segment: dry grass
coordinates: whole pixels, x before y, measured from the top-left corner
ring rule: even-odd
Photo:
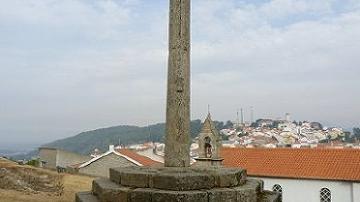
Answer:
[[[85,176],[74,175],[66,174],[62,174],[58,177],[60,177],[64,186],[64,193],[60,196],[56,196],[56,194],[49,192],[39,192],[35,193],[5,189],[0,189],[0,201],[3,202],[63,202],[70,202],[74,201],[75,193],[81,191],[87,191],[91,189],[91,183],[93,178]],[[13,168],[26,169],[35,169],[36,172],[47,173],[53,176],[59,175],[55,172],[37,168],[33,168],[28,166],[20,166],[9,161],[0,159],[0,168],[8,168],[15,169]]]

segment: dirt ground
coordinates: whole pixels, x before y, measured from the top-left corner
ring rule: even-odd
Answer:
[[[59,191],[49,190],[44,189],[40,185],[40,188],[35,187],[32,189],[20,189],[16,186],[4,186],[5,179],[4,176],[0,180],[0,186],[2,182],[3,184],[0,190],[0,202],[70,202],[74,201],[75,193],[81,191],[87,191],[91,189],[91,185],[93,178],[85,176],[74,175],[66,174],[57,174],[56,172],[28,166],[20,166],[14,163],[10,162],[6,160],[0,159],[0,169],[11,171],[13,172],[18,170],[22,174],[25,169],[26,173],[31,172],[31,175],[34,176],[39,175],[41,179],[45,174],[50,180],[55,179],[59,181],[56,184],[60,182],[63,188],[60,196]],[[35,180],[38,184],[41,182]],[[50,184],[45,186],[51,186]]]

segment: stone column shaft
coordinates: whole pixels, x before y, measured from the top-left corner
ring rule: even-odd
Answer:
[[[190,0],[170,0],[169,33],[169,47],[168,70],[167,98],[166,119],[165,156],[165,167],[190,167],[190,158],[189,154],[190,150],[190,73]]]

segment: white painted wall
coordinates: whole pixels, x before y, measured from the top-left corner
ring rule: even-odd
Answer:
[[[332,198],[332,202],[360,202],[360,183],[345,182],[337,181],[313,180],[284,179],[276,178],[257,178],[264,181],[264,188],[267,190],[271,190],[276,183],[282,186],[283,192],[282,196],[283,198],[283,202],[320,202],[320,192],[321,188],[326,188],[330,189]]]
[[[353,183],[352,189],[353,193],[353,201],[356,202],[360,202],[360,183]]]

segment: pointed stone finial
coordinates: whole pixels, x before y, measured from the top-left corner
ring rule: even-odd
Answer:
[[[209,112],[206,118],[203,123],[203,125],[201,131],[203,133],[212,133],[213,129],[214,128],[212,128],[214,124],[213,123],[212,118],[211,120],[211,115]]]

